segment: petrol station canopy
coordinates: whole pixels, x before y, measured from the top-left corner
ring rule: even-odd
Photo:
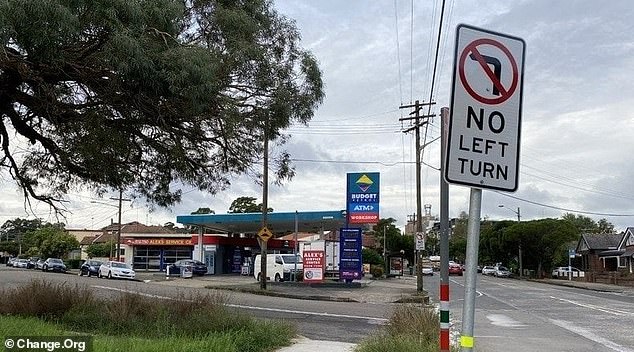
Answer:
[[[272,212],[267,214],[267,228],[276,235],[280,235],[294,232],[297,224],[297,232],[335,231],[346,226],[346,214],[345,210],[336,210],[334,211],[316,211]],[[257,233],[262,227],[262,213],[229,213],[227,214],[203,214],[181,215],[176,218],[177,223],[185,225],[202,227],[223,233]]]

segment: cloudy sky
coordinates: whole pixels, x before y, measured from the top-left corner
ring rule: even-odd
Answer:
[[[492,219],[515,219],[518,206],[523,220],[560,216],[568,211],[596,219],[605,218],[621,230],[634,224],[634,145],[631,136],[634,128],[634,37],[634,8],[629,1],[449,1],[445,4],[436,78],[432,99],[436,104],[430,112],[438,115],[441,107],[449,105],[456,25],[463,23],[523,38],[526,43],[522,120],[519,187],[516,193],[483,191],[482,216]],[[398,122],[411,111],[398,108],[415,100],[429,101],[441,5],[441,1],[321,1],[275,0],[275,6],[280,13],[295,20],[302,36],[302,45],[316,55],[322,70],[326,88],[326,98],[308,127],[296,126],[287,131],[292,137],[286,146],[295,160],[296,178],[281,187],[271,186],[269,204],[275,211],[336,210],[345,208],[346,172],[381,172],[381,217],[394,217],[402,227],[408,215],[416,212],[415,195],[414,136],[401,132],[411,124]],[[147,224],[163,224],[204,206],[224,214],[234,198],[251,195],[261,201],[261,190],[251,179],[235,179],[231,190],[212,196],[186,188],[182,203],[172,208],[148,212],[143,202],[124,203],[123,222],[136,220]],[[116,202],[78,192],[69,195],[69,214],[65,220],[69,228],[98,228],[116,219]],[[439,150],[440,120],[434,117],[426,131],[422,173],[422,204],[431,204],[432,214],[439,214]],[[5,176],[0,184],[0,222],[17,217],[26,217],[22,196]],[[450,185],[450,217],[468,210],[469,188]],[[35,216],[54,221],[46,206],[34,205]]]

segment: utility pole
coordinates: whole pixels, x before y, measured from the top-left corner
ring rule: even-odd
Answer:
[[[268,156],[268,151],[269,147],[268,140],[268,130],[269,126],[268,117],[266,118],[263,134],[264,139],[263,144],[264,153],[263,158],[263,188],[262,223],[262,229],[267,228],[268,218],[268,165],[269,161]],[[260,269],[262,274],[261,277],[260,287],[263,291],[267,289],[267,253],[268,255],[267,246],[267,240],[260,240],[261,248],[261,265]]]
[[[435,114],[421,116],[420,112],[423,107],[435,104],[434,102],[425,103],[421,103],[417,99],[413,105],[403,105],[399,107],[400,109],[407,108],[414,108],[414,111],[408,115],[414,115],[414,117],[400,118],[399,121],[410,120],[415,120],[414,126],[403,131],[404,134],[413,130],[415,131],[416,155],[416,204],[417,208],[415,225],[416,225],[416,234],[422,233],[422,218],[421,173],[421,152],[420,131],[420,127],[428,123],[428,118],[435,116]],[[422,251],[416,251],[416,264],[417,286],[417,292],[423,292],[422,262]],[[423,122],[420,121],[424,118]]]
[[[121,225],[122,218],[121,220],[122,214],[122,201],[131,201],[131,199],[124,199],[123,196],[123,190],[124,189],[120,188],[119,193],[119,197],[117,198],[109,198],[112,200],[118,200],[118,227],[116,239],[117,243],[116,249],[117,257],[117,261],[121,261],[121,253],[120,246],[121,237],[121,233],[122,223]]]
[[[522,251],[521,236],[520,238],[518,248],[518,252],[519,272],[519,278],[521,279],[523,276],[523,263],[522,259],[523,255],[522,256]],[[497,207],[504,208],[505,208],[511,211],[517,215],[517,220],[519,224],[521,222],[520,207],[518,206],[516,211],[503,205],[504,204],[501,204]]]

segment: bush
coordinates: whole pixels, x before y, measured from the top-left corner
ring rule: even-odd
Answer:
[[[364,248],[363,250],[362,248],[362,259],[363,263],[367,264],[376,265],[384,265],[384,261],[382,257],[376,250],[368,248]]]
[[[370,272],[374,278],[379,278],[383,277],[384,273],[384,269],[382,266],[378,265],[374,265],[370,267]]]
[[[427,352],[438,351],[439,323],[439,318],[438,314],[435,310],[418,306],[410,305],[403,305],[397,307],[392,314],[388,323],[380,330],[379,334],[363,341],[357,348],[357,352],[378,352],[387,351],[420,352]],[[458,351],[454,346],[451,351]]]
[[[65,265],[66,265],[68,269],[79,269],[81,265],[83,260],[79,259],[69,259],[65,261]]]
[[[43,280],[32,280],[28,284],[8,289],[3,289],[1,294],[3,298],[0,302],[0,314],[5,314],[25,316],[32,316],[48,318],[58,318],[62,316],[73,307],[86,305],[94,302],[93,292],[84,286],[81,287],[77,285],[72,286],[65,283],[54,284]]]

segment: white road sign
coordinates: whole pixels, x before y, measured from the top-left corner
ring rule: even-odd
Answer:
[[[518,181],[523,78],[525,50],[525,43],[522,39],[465,25],[458,25],[456,39],[449,129],[448,148],[445,164],[445,177],[447,182],[479,188],[487,188],[508,191],[517,191]]]

